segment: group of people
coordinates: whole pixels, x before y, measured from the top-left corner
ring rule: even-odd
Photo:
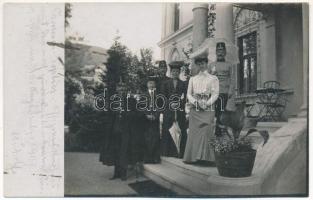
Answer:
[[[158,77],[150,76],[146,84],[146,89],[143,93],[132,96],[127,95],[125,83],[121,82],[117,84],[116,91],[122,98],[121,105],[121,109],[117,110],[112,113],[111,121],[105,131],[105,135],[100,155],[100,160],[104,165],[114,166],[114,174],[112,179],[120,178],[125,181],[127,177],[127,169],[128,165],[139,166],[143,163],[160,163],[161,156],[182,158],[185,163],[191,164],[198,162],[215,162],[214,153],[209,144],[210,139],[221,136],[222,130],[220,124],[220,115],[226,107],[227,102],[234,92],[232,85],[232,65],[225,60],[226,52],[225,43],[216,43],[216,62],[208,63],[207,55],[199,55],[194,58],[194,63],[199,70],[199,72],[186,81],[179,80],[179,76],[184,63],[179,61],[169,63],[171,77]],[[175,122],[179,127],[180,141],[178,146],[170,132],[170,130]],[[161,65],[166,68],[167,65]],[[127,105],[127,109],[123,109]]]

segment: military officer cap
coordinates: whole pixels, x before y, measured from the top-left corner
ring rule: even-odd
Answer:
[[[171,70],[174,69],[181,69],[181,68],[184,64],[184,62],[182,61],[171,61],[173,62],[169,63],[169,66]]]
[[[220,48],[225,49],[226,49],[225,43],[223,42],[219,42],[217,43],[216,44],[216,49],[222,49]]]

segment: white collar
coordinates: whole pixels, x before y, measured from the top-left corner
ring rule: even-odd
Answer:
[[[204,71],[199,71],[198,75],[207,75],[205,76],[209,75],[208,71],[206,70]]]

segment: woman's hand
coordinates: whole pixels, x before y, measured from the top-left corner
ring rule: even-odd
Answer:
[[[208,109],[207,108],[207,103],[203,101],[200,101],[199,104],[200,108],[204,110]]]
[[[147,119],[151,120],[151,121],[156,119],[154,115],[150,114],[145,116],[147,117]]]

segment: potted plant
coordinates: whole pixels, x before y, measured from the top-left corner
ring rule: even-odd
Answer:
[[[252,171],[256,155],[256,150],[253,148],[252,141],[248,136],[254,132],[258,132],[262,136],[264,140],[263,145],[265,145],[268,140],[269,136],[268,131],[264,130],[259,130],[251,127],[251,122],[247,123],[247,119],[244,115],[245,102],[241,102],[237,107],[236,111],[226,111],[222,113],[221,120],[222,125],[223,123],[223,128],[224,132],[223,136],[214,138],[211,142],[212,148],[213,146],[215,156],[216,164],[218,171],[221,176],[230,177],[246,177],[251,176]],[[249,129],[244,136],[239,136],[243,129]],[[254,127],[257,123],[252,123]],[[250,124],[247,128],[246,124]]]

